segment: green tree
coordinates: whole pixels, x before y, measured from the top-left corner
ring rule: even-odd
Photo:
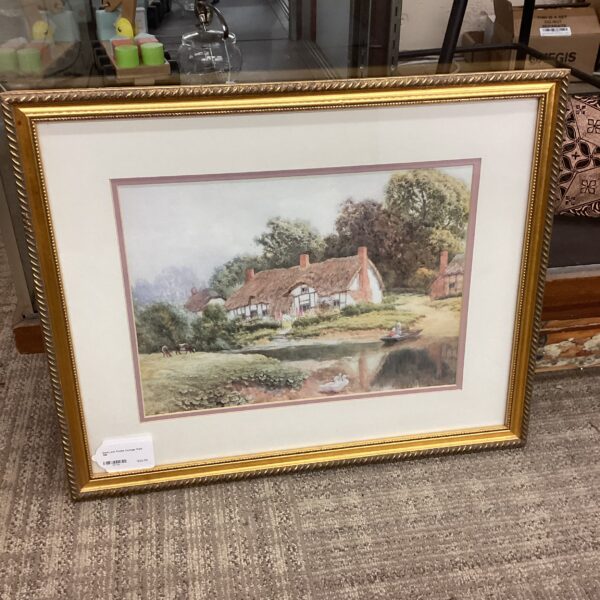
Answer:
[[[424,227],[434,228],[447,230],[456,235],[463,235],[466,227],[470,195],[467,186],[460,180],[439,170],[431,169],[418,169],[393,174],[385,190],[385,205],[389,210],[400,213],[406,221],[418,223]]]
[[[356,254],[358,246],[366,246],[368,250],[368,255],[383,277],[386,286],[394,286],[397,268],[394,259],[401,241],[400,237],[401,223],[395,215],[389,213],[380,202],[372,200],[356,201],[348,198],[341,206],[335,223],[336,233],[325,238],[325,257],[342,257]]]
[[[267,223],[268,230],[254,240],[263,248],[262,257],[265,268],[287,268],[298,264],[300,254],[306,253],[310,255],[311,260],[316,262],[322,259],[325,244],[322,237],[308,222],[300,220],[292,220],[280,218],[272,218]]]
[[[137,339],[139,351],[143,353],[159,352],[164,344],[172,350],[176,344],[184,342],[188,336],[188,322],[183,314],[176,308],[169,304],[160,302],[150,305],[142,309],[137,309],[135,313]]]
[[[400,238],[403,242],[398,250],[398,258],[412,267],[406,275],[411,276],[420,266],[432,269],[437,268],[440,252],[447,249],[451,255],[463,250],[467,227],[470,195],[468,188],[462,181],[444,172],[433,169],[419,169],[396,173],[392,176],[386,188],[384,204],[385,209],[401,221]]]
[[[207,306],[202,315],[192,322],[191,329],[192,343],[197,350],[208,352],[227,350],[237,346],[235,337],[237,332],[237,322],[232,320],[228,319],[226,311],[222,305],[215,304]]]
[[[255,239],[256,243],[262,248],[262,256],[245,255],[237,256],[216,268],[210,280],[210,286],[225,298],[229,297],[232,293],[244,283],[247,269],[252,268],[258,271],[269,269],[294,266],[298,264],[299,254],[308,253],[313,261],[319,261],[323,258],[324,241],[317,231],[306,222],[299,220],[289,220],[275,217],[267,222],[267,230]]]
[[[248,255],[237,256],[227,262],[221,266],[216,268],[210,280],[210,287],[225,298],[229,297],[233,291],[242,285],[245,279],[246,270],[250,267],[260,271],[264,266],[264,262],[260,257]]]

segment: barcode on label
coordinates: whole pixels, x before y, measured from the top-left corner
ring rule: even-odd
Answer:
[[[549,36],[564,37],[572,35],[571,28],[567,26],[558,26],[556,27],[541,27],[539,31],[541,36]]]
[[[92,457],[95,463],[105,470],[110,473],[125,472],[123,471],[153,468],[155,465],[153,443],[151,434],[145,433],[134,436],[109,438],[105,438]]]

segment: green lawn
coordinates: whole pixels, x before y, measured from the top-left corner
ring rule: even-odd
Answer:
[[[260,328],[253,331],[239,333],[236,337],[237,343],[242,347],[250,346],[261,342],[265,342],[271,339],[276,334],[276,330],[269,328]]]
[[[301,386],[305,378],[304,373],[298,369],[283,365],[278,360],[259,355],[215,353],[196,353],[165,358],[160,354],[140,355],[140,369],[146,415],[160,414],[197,409],[239,405],[247,403],[243,388],[251,386],[266,389],[275,389],[282,388],[295,389]]]
[[[388,310],[380,310],[352,316],[340,316],[336,319],[328,320],[315,324],[302,327],[294,327],[290,333],[291,337],[300,338],[316,337],[333,333],[340,332],[338,333],[374,330],[384,330],[391,329],[399,320],[405,328],[412,325],[418,320],[419,316],[411,312],[399,310],[392,307]]]

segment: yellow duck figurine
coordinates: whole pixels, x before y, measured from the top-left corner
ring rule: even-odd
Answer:
[[[117,34],[122,37],[126,37],[132,39],[134,38],[134,30],[132,25],[126,18],[120,17],[115,23],[115,29]]]
[[[38,20],[33,24],[32,29],[32,37],[33,41],[39,41],[52,42],[54,29],[52,25],[48,22],[43,20]]]

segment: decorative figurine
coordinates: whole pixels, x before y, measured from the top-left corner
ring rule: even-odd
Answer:
[[[117,20],[117,23],[123,19],[129,22],[132,34],[126,36],[133,38],[133,34],[135,22],[135,17],[137,4],[136,0],[104,0],[102,5],[105,11],[110,13],[115,11],[120,7],[121,18]],[[122,23],[121,27],[125,27]]]

